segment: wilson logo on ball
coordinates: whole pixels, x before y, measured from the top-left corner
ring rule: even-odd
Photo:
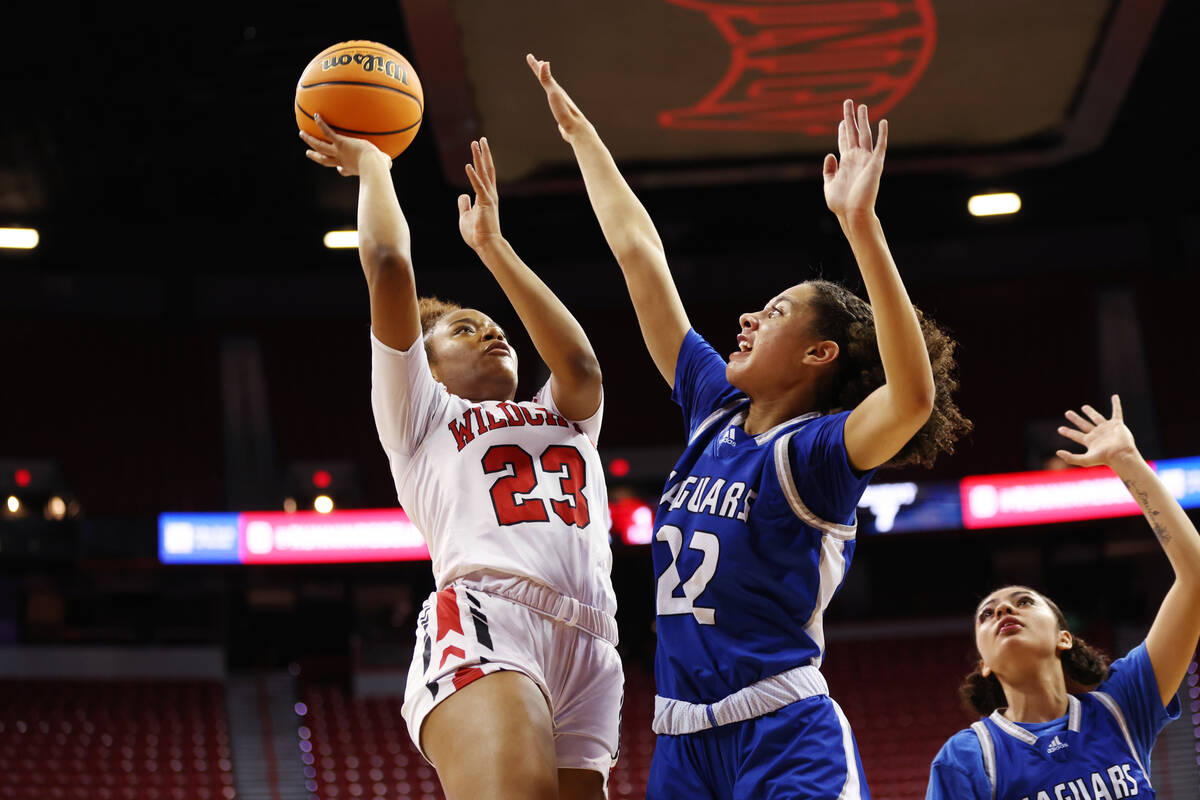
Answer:
[[[408,70],[404,64],[378,55],[370,55],[363,53],[353,53],[323,59],[321,63],[322,72],[341,66],[347,66],[352,63],[359,65],[366,72],[381,72],[390,77],[396,78],[406,85],[408,84]]]

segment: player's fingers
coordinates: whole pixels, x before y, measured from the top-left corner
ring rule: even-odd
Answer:
[[[307,145],[314,150],[330,155],[335,153],[336,149],[330,142],[323,140],[304,131],[300,131],[300,136]]]
[[[476,195],[476,202],[478,203],[480,199],[487,198],[486,190],[475,169],[472,165],[468,164],[465,168],[468,178]]]
[[[532,53],[527,53],[526,57],[526,61],[534,75],[540,80],[541,74],[540,66],[541,62],[537,59],[536,59]]]
[[[1066,426],[1061,426],[1056,430],[1059,434],[1078,443],[1083,444],[1085,439],[1086,435],[1080,431]]]
[[[310,149],[306,151],[305,155],[311,160],[323,166],[330,167],[334,167],[339,166],[339,162],[335,157],[320,153]]]
[[[1081,456],[1062,449],[1056,451],[1056,455],[1066,463],[1073,466],[1084,466],[1083,461]]]
[[[485,175],[484,171],[482,167],[482,162],[481,147],[478,140],[473,140],[470,146],[472,157],[472,163],[475,173],[479,178]]]
[[[1080,430],[1085,433],[1089,432],[1095,427],[1092,423],[1084,419],[1077,413],[1073,410],[1068,410],[1065,414],[1066,419],[1074,425]]]
[[[823,167],[823,180],[827,183],[834,179],[838,170],[838,162],[837,158],[834,154],[830,153],[825,156]]]
[[[888,123],[886,119],[881,119],[878,124],[878,137],[875,146],[874,152],[881,157],[885,155],[887,146],[888,130]]]
[[[466,194],[462,194],[458,196],[457,201],[458,209],[461,216],[469,212],[471,207],[471,203],[470,196]]]
[[[1123,411],[1119,395],[1113,394],[1111,399],[1112,405],[1112,419],[1119,423],[1123,423]]]
[[[856,123],[858,128],[858,145],[868,152],[873,151],[873,144],[867,106],[864,104],[859,104]]]
[[[320,114],[314,114],[313,118],[318,127],[328,138],[332,142],[336,142],[340,134],[336,133],[330,125],[322,118]]]
[[[1107,421],[1106,418],[1095,409],[1089,405],[1084,404],[1081,409],[1094,424],[1099,425]]]
[[[484,169],[483,174],[488,180],[490,185],[494,188],[496,181],[496,176],[493,157],[487,137],[482,137],[480,141],[482,158]]]
[[[838,123],[837,137],[838,149],[838,155],[844,159],[849,148],[849,138],[847,125],[844,119]]]
[[[549,90],[553,82],[550,66],[548,61],[543,61],[536,58],[531,54],[527,54],[526,60],[529,65],[543,87]]]

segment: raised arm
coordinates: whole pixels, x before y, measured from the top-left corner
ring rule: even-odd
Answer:
[[[1141,508],[1175,573],[1175,580],[1166,595],[1146,637],[1146,649],[1155,674],[1163,704],[1168,704],[1182,681],[1200,639],[1200,534],[1182,508],[1138,451],[1130,430],[1125,426],[1119,396],[1112,395],[1112,419],[1107,419],[1088,404],[1082,407],[1085,417],[1073,411],[1066,412],[1066,417],[1075,427],[1059,427],[1059,433],[1087,448],[1081,455],[1059,449],[1058,456],[1074,466],[1107,465],[1120,477]]]
[[[383,344],[398,350],[406,350],[422,336],[411,254],[411,244],[409,228],[400,206],[390,174],[391,159],[368,141],[337,134],[317,115],[315,120],[328,142],[303,132],[299,134],[310,148],[305,155],[320,165],[336,168],[342,176],[359,176],[358,220],[359,254],[369,290],[372,332]]]
[[[463,194],[458,199],[460,231],[464,240],[477,254],[499,284],[523,323],[537,351],[551,371],[551,389],[556,407],[569,419],[580,420],[590,417],[598,409],[602,396],[601,372],[598,361],[583,329],[565,306],[549,288],[519,257],[500,231],[496,177],[490,146],[485,138],[471,144],[472,162],[464,168],[475,193],[474,205],[469,195]]]
[[[890,460],[927,421],[933,409],[935,388],[928,351],[917,316],[892,257],[874,208],[886,153],[888,128],[886,120],[880,121],[878,142],[873,145],[866,105],[858,107],[856,119],[853,101],[845,100],[838,136],[839,158],[829,153],[824,162],[824,187],[828,207],[835,213],[856,258],[873,312],[879,350],[886,382],[865,398],[849,415],[845,424],[845,444],[850,463],[859,470],[872,469]]]
[[[673,387],[678,353],[690,324],[670,272],[661,240],[649,215],[624,179],[611,155],[591,124],[551,75],[549,62],[538,60],[530,53],[527,62],[545,91],[549,105],[564,140],[571,145],[581,170],[589,198],[604,235],[623,273],[648,351],[664,379]]]

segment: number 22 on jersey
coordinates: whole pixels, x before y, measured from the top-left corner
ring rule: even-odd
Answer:
[[[674,525],[662,525],[655,534],[656,540],[667,544],[671,554],[670,563],[657,580],[656,611],[661,616],[692,614],[698,623],[705,625],[715,625],[715,609],[711,607],[697,606],[695,602],[715,575],[719,558],[720,545],[718,537],[708,531],[694,530],[688,549],[702,552],[701,563],[687,580],[683,582],[678,569],[678,560],[683,548],[684,532]],[[681,584],[684,597],[678,597],[673,593]]]

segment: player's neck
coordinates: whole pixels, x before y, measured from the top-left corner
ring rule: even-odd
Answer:
[[[1055,659],[1053,664],[1024,676],[1015,682],[1001,680],[1009,706],[1003,714],[1011,721],[1028,723],[1048,722],[1066,715],[1068,708],[1068,695],[1060,663]]]
[[[752,396],[751,402],[743,428],[747,434],[758,435],[784,422],[814,410],[816,402],[815,387],[804,386],[781,396],[764,398]]]

